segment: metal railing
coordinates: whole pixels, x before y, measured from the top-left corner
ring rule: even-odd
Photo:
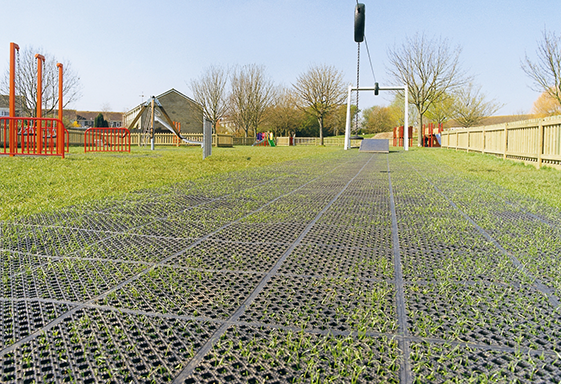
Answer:
[[[536,119],[465,129],[456,129],[442,132],[442,147],[446,148],[491,154],[508,159],[519,160],[534,163],[538,168],[545,164],[561,166],[561,115],[545,118]]]
[[[130,131],[125,128],[120,128],[97,127],[93,128],[88,128],[84,133],[84,152],[130,152],[131,146],[131,138]]]
[[[154,144],[156,145],[173,146],[177,145],[177,141],[174,139],[176,135],[172,133],[154,133]],[[213,134],[212,143],[213,146],[224,147],[232,147],[234,144],[231,135],[218,134]],[[187,133],[181,133],[182,137],[188,140],[193,141],[203,142],[203,134]],[[140,145],[143,143],[141,133],[131,133],[131,145]],[[181,145],[190,145],[183,142],[182,141]]]
[[[155,141],[155,145],[173,146],[177,146],[176,136],[172,133],[156,133],[154,137]],[[213,135],[213,146],[226,147],[231,147],[235,144],[231,135],[217,134],[219,135]],[[70,129],[69,143],[76,146],[80,145],[84,145],[84,139],[85,131],[77,129]],[[138,132],[131,132],[130,135],[131,145],[142,145],[141,136],[142,134]],[[192,141],[203,141],[203,134],[196,134],[182,133],[181,135],[185,138]],[[180,145],[187,145],[183,141]]]
[[[65,154],[68,150],[68,132],[65,128],[61,120],[52,118],[5,117],[0,118],[0,154],[11,155],[33,155],[60,156],[64,158]],[[65,149],[65,138],[67,144]]]

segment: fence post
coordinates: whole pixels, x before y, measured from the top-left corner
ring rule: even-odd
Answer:
[[[542,160],[544,141],[544,119],[540,119],[539,125],[538,142],[538,150],[537,157],[538,165],[538,169],[541,168],[542,164]]]
[[[508,143],[508,123],[505,123],[504,138],[504,151],[503,158],[505,161],[507,157]]]

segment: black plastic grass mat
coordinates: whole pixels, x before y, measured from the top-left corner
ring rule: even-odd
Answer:
[[[527,200],[519,202],[501,191],[419,162],[403,151],[386,154],[349,152],[334,153],[329,158],[291,162],[278,166],[224,175],[210,182],[193,182],[137,193],[122,201],[103,201],[0,224],[0,383],[264,383],[424,383],[467,382],[512,383],[561,382],[561,318],[559,302],[561,295],[561,232],[557,226],[561,216]]]

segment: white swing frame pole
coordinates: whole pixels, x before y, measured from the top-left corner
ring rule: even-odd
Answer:
[[[374,91],[377,89],[374,87],[354,87],[350,84],[348,88],[347,106],[346,127],[345,131],[345,135],[344,150],[350,149],[351,115],[351,95],[353,91]],[[407,84],[403,86],[385,87],[378,87],[378,91],[404,91],[405,95],[404,118],[404,150],[408,152],[408,127],[409,123],[408,118],[408,89]]]
[[[350,140],[351,118],[351,94],[353,89],[352,85],[349,85],[348,90],[347,105],[346,126],[345,133],[344,150],[346,150],[350,149]]]

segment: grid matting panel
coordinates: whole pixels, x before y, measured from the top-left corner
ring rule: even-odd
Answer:
[[[468,381],[553,382],[560,381],[559,345],[561,318],[547,289],[558,290],[559,230],[551,225],[558,216],[498,188],[460,178],[452,173],[439,173],[415,151],[373,155],[340,151],[315,159],[306,159],[128,194],[121,199],[107,199],[10,222],[0,222],[1,322],[0,356],[3,382],[188,382],[319,382],[395,383]]]
[[[190,377],[183,381],[184,384],[217,382],[246,383],[272,382],[277,383],[310,382],[323,382],[398,383],[399,353],[397,342],[393,339],[386,337],[367,337],[359,338],[312,334],[304,332],[242,326],[232,326],[221,340],[217,343]]]

